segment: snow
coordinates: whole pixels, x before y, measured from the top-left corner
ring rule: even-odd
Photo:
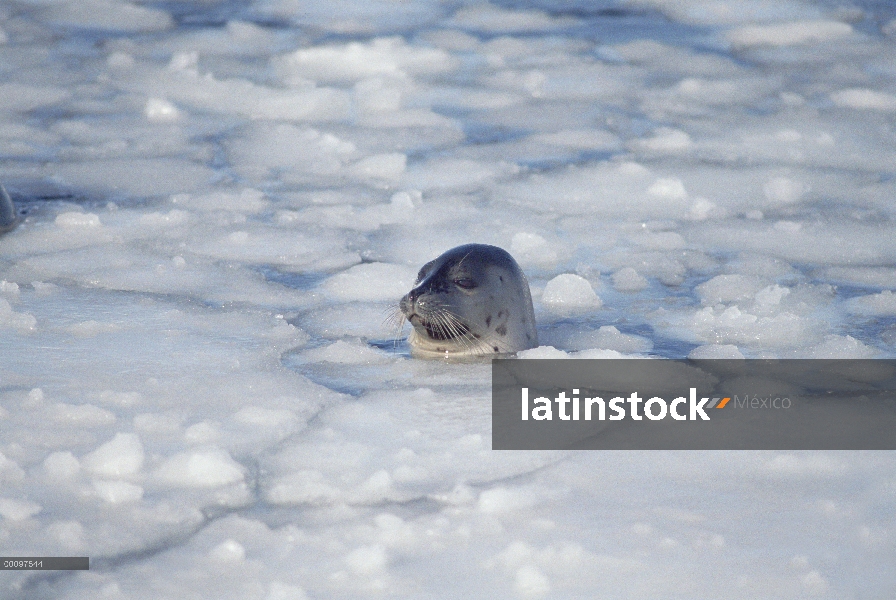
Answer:
[[[492,452],[489,363],[411,359],[396,308],[421,266],[457,244],[488,243],[510,250],[530,280],[541,346],[519,353],[523,358],[892,358],[896,352],[896,238],[893,234],[896,88],[896,8],[879,0],[534,0],[528,3],[258,0],[186,2],[27,0],[0,7],[0,180],[17,203],[22,223],[0,238],[0,555],[90,555],[90,572],[1,572],[0,597],[13,600],[197,598],[279,600],[372,597],[459,598],[889,598],[895,588],[894,456],[886,452]]]

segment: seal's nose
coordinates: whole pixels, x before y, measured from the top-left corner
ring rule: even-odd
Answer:
[[[419,287],[412,290],[402,298],[399,304],[399,308],[405,315],[409,315],[414,312],[415,305],[418,298],[422,295],[423,291]]]
[[[413,289],[401,299],[399,303],[399,308],[406,316],[412,313],[415,302],[420,292],[415,293]]]

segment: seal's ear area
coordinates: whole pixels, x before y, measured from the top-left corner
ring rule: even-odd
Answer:
[[[14,203],[4,187],[0,183],[0,233],[3,233],[14,228],[18,221]]]

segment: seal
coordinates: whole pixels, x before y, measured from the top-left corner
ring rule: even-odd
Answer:
[[[399,309],[414,328],[408,339],[413,356],[440,357],[505,354],[538,346],[535,318],[528,281],[519,266],[509,253],[499,247],[481,244],[468,244],[451,249],[422,267],[412,290],[400,300]]]
[[[18,224],[18,219],[13,201],[1,183],[0,185],[0,234],[7,232],[14,228]]]

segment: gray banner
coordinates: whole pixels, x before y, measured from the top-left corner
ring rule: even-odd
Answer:
[[[0,560],[0,570],[89,570],[89,557],[2,557]]]
[[[700,449],[847,450],[896,449],[896,360],[658,360],[648,359],[574,360],[495,359],[492,363],[492,391],[493,413],[492,446],[494,450],[621,449]]]

